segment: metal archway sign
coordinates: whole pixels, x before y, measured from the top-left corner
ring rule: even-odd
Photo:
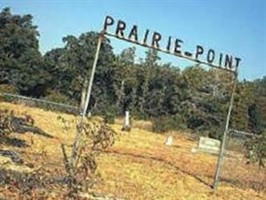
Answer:
[[[79,124],[83,123],[83,119],[85,118],[90,100],[92,87],[96,68],[100,50],[101,44],[105,35],[109,36],[145,47],[153,49],[172,55],[195,62],[201,64],[209,66],[214,68],[231,72],[234,76],[233,84],[229,106],[224,131],[222,144],[219,155],[216,167],[216,170],[212,187],[216,190],[218,186],[219,178],[223,160],[225,148],[226,139],[229,128],[230,118],[232,110],[237,81],[238,73],[238,69],[241,59],[233,56],[229,54],[218,53],[213,49],[207,49],[200,45],[196,45],[196,46],[193,52],[184,50],[184,41],[178,38],[171,37],[173,36],[164,37],[158,32],[145,29],[144,34],[141,35],[137,25],[127,26],[126,22],[121,20],[116,20],[110,16],[106,16],[104,21],[103,28],[99,35],[96,51],[91,73],[85,104],[80,114]],[[75,148],[79,140],[80,134],[78,130],[76,136],[73,146],[72,155],[72,161],[74,158],[75,152]],[[113,32],[109,31],[112,27]]]

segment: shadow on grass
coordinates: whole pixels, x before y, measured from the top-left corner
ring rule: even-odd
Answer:
[[[46,175],[34,172],[35,173],[29,173],[14,171],[15,170],[0,169],[0,187],[3,188],[2,193],[7,195],[11,193],[17,196],[19,200],[20,199],[48,199],[46,194],[50,193],[51,190],[55,188],[55,183],[52,178]],[[61,185],[60,190],[62,187]]]
[[[109,150],[102,152],[105,153],[116,154],[120,155],[127,156],[144,159],[153,160],[162,163],[171,167],[185,174],[194,178],[201,183],[208,187],[212,189],[213,185],[205,181],[200,177],[194,173],[187,170],[181,168],[175,164],[162,158],[155,157],[150,155],[142,155],[125,152],[120,152],[116,150]],[[253,189],[258,192],[262,191],[266,191],[266,177],[265,175],[265,180],[263,183],[261,180],[257,180],[256,178],[253,180],[245,180],[243,181],[228,177],[226,178],[222,176],[220,179],[220,182],[228,183],[229,184],[233,187],[237,187],[243,189]],[[213,177],[209,175],[205,175],[206,178],[213,178]]]
[[[12,118],[9,125],[7,133],[4,132],[4,130],[2,130],[2,134],[0,131],[0,144],[16,147],[29,147],[29,146],[24,140],[20,139],[10,136],[9,132],[13,132],[15,134],[21,134],[30,133],[34,134],[48,138],[55,138],[41,129],[33,125],[33,122],[30,122],[25,119],[21,117],[12,116]]]
[[[180,149],[182,147],[179,145],[172,145],[172,147]]]
[[[0,167],[0,186],[3,185],[12,185],[17,187],[17,189],[22,190],[25,188],[31,189],[36,188],[45,188],[52,185],[56,184],[62,186],[68,184],[69,180],[67,176],[64,175],[66,174],[58,174],[58,177],[45,175],[44,174],[39,172],[30,173],[20,172],[12,170],[6,169],[1,169]]]
[[[22,148],[29,147],[29,145],[25,142],[27,141],[17,138],[13,137],[9,135],[0,135],[0,144],[10,146]],[[38,127],[30,126],[27,125],[26,127],[25,125],[23,126],[17,127],[12,130],[13,131],[16,133],[20,134],[24,134],[27,132],[49,138],[54,138],[54,137],[48,134],[39,128]]]
[[[41,129],[35,126],[34,126],[32,122],[28,122],[28,121],[21,117],[13,117],[11,121],[11,127],[12,131],[18,133],[22,134],[28,132],[49,138],[53,138],[54,137],[50,135]]]
[[[225,182],[228,183],[234,187],[238,187],[244,189],[252,189],[259,192],[262,191],[266,192],[266,174],[265,177],[265,181],[254,178],[254,180],[246,180],[234,179],[226,177],[221,177],[221,182]]]
[[[13,135],[18,134],[22,134],[30,132],[30,133],[39,135],[45,137],[49,138],[53,138],[54,137],[50,135],[45,132],[39,128],[33,125],[33,119],[30,121],[24,118],[13,116],[11,115],[8,125],[4,124],[6,123],[6,118],[0,130],[0,145],[3,146],[8,146],[22,148],[29,147],[25,140],[18,138],[13,137]],[[12,150],[4,150],[0,149],[0,156],[8,157],[15,163],[23,163],[23,161],[20,157],[18,153]]]
[[[25,147],[23,148],[28,147],[30,146],[27,144],[26,143],[24,140],[16,138],[5,136],[1,136],[0,139],[0,144],[7,145],[7,146],[20,147],[18,148]]]
[[[186,170],[182,169],[178,166],[177,166],[173,163],[162,158],[154,157],[155,156],[143,155],[133,154],[131,153],[121,152],[114,150],[106,150],[108,151],[104,151],[104,153],[119,154],[117,155],[129,156],[137,158],[152,160],[162,163],[171,167],[178,171],[179,171],[185,174],[194,178],[201,183],[208,187],[212,188],[212,185],[208,183],[193,173],[190,172]],[[208,178],[210,178],[209,176]]]

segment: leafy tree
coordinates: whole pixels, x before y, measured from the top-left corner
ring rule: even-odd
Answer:
[[[146,51],[146,55],[144,63],[142,63],[142,66],[141,71],[139,71],[138,75],[141,80],[139,90],[138,88],[139,94],[138,105],[140,113],[145,116],[145,112],[146,106],[145,104],[148,100],[149,85],[151,80],[152,80],[153,76],[154,69],[158,66],[158,62],[160,59],[160,57],[158,55],[158,51],[157,51],[153,49],[148,49],[150,50]]]
[[[249,125],[251,130],[256,133],[260,133],[264,130],[266,130],[266,76],[265,76],[261,79],[255,80],[254,83],[254,91],[252,95],[250,97],[253,101],[251,105],[250,105],[248,109],[249,115]]]
[[[124,111],[129,109],[131,104],[131,106],[135,104],[136,98],[134,94],[132,94],[136,91],[136,87],[135,66],[135,54],[136,48],[134,47],[129,47],[131,48],[124,49],[121,53],[121,54],[117,56],[116,62],[115,64],[116,68],[113,86],[114,86],[116,97],[116,102],[117,110],[120,112],[124,113]]]
[[[84,82],[88,83],[92,65],[94,60],[96,45],[97,47],[98,34],[94,32],[87,32],[89,33],[82,34],[77,38],[71,35],[63,38],[65,44],[65,48],[54,49],[46,53],[44,57],[45,61],[48,66],[47,68],[53,77],[53,82],[51,82],[50,93],[54,91],[61,93],[64,96],[68,97],[70,102],[80,102],[82,89],[86,85]],[[93,88],[91,102],[90,106],[96,109],[98,108],[103,109],[107,105],[111,104],[104,101],[113,100],[114,98],[113,86],[112,88],[114,69],[114,57],[109,40],[105,38],[101,45],[100,54],[97,66]]]
[[[40,96],[44,93],[46,83],[49,78],[49,74],[43,69],[42,57],[38,49],[38,35],[37,27],[32,24],[32,15],[25,15],[21,16],[12,14],[9,8],[4,8],[0,14],[0,70],[0,84],[6,84],[11,85],[16,88],[17,92],[25,95],[36,96]]]

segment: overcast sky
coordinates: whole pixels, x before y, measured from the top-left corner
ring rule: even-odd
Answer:
[[[229,54],[242,59],[240,65],[239,71],[241,79],[253,80],[266,75],[266,0],[236,0],[232,1],[226,0],[186,0],[182,1],[174,0],[126,0],[115,1],[113,0],[99,1],[87,0],[52,0],[27,0],[0,0],[0,8],[11,7],[13,14],[32,14],[34,17],[34,24],[37,25],[40,35],[40,51],[44,53],[54,48],[63,46],[62,37],[69,35],[73,35],[78,36],[82,33],[90,31],[101,31],[104,19],[106,15],[110,15],[116,20],[121,19],[127,23],[128,27],[134,24],[138,25],[138,29],[143,32],[147,29],[154,31],[160,32],[163,37],[171,36],[183,40],[185,48],[191,51],[195,50],[196,45],[200,44],[206,49],[214,49],[217,55],[220,53]],[[160,54],[163,62],[170,62],[177,66],[184,67],[194,63],[172,56]],[[115,39],[110,39],[116,53],[120,53],[123,49],[134,45],[129,43]],[[137,57],[144,57],[145,48],[141,47],[137,47]]]

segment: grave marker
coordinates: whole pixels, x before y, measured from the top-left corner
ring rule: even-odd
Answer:
[[[173,137],[171,136],[169,136],[166,138],[165,145],[170,146],[173,144]]]
[[[220,141],[215,139],[204,137],[200,137],[200,138],[197,148],[192,148],[192,153],[198,152],[198,151],[214,154],[219,154],[220,150]]]
[[[129,111],[126,111],[125,114],[124,123],[123,124],[122,131],[130,131],[131,129],[130,122],[129,118],[130,120]]]

